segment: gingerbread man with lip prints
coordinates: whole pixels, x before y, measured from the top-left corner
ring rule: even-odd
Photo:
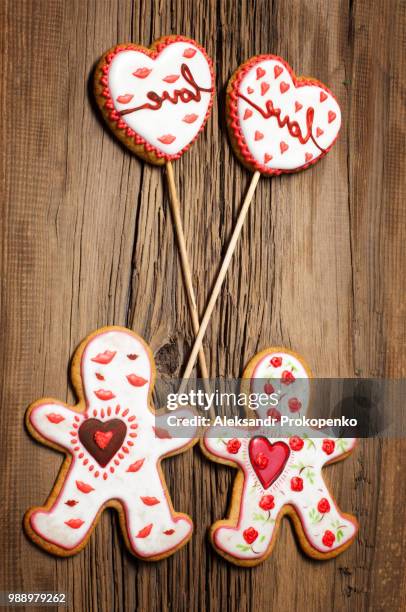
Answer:
[[[315,437],[315,431],[310,428],[286,439],[286,428],[282,437],[269,438],[269,429],[254,436],[241,437],[241,429],[229,427],[213,427],[206,431],[202,444],[203,451],[211,460],[237,467],[239,471],[235,481],[229,519],[217,521],[211,528],[211,541],[216,550],[227,559],[239,565],[257,565],[270,555],[275,542],[280,520],[285,513],[290,515],[304,551],[313,558],[322,559],[334,557],[347,548],[355,538],[358,526],[355,518],[340,511],[325,483],[322,473],[323,466],[345,458],[355,446],[357,440],[349,438],[335,438],[327,432],[325,437]],[[277,407],[270,404],[258,408],[255,415],[260,418],[271,416],[277,424],[282,415],[295,416],[305,415],[309,404],[311,371],[297,354],[282,348],[270,348],[256,355],[249,364],[243,376],[252,393],[278,394],[279,400]]]
[[[45,506],[32,508],[25,515],[25,527],[30,537],[39,545],[51,552],[64,556],[76,553],[85,546],[104,507],[113,506],[119,511],[121,528],[128,548],[134,555],[147,560],[158,559],[169,555],[188,541],[192,533],[192,521],[186,514],[174,513],[160,465],[162,458],[185,451],[195,443],[195,428],[183,432],[189,437],[175,438],[159,426],[159,420],[149,408],[155,376],[155,368],[151,351],[144,341],[133,332],[124,328],[112,327],[98,330],[87,338],[77,350],[72,366],[72,379],[80,400],[76,406],[68,406],[52,399],[41,399],[29,407],[26,418],[28,428],[34,437],[43,443],[57,449],[62,449],[67,455],[54,488]],[[191,414],[188,410],[179,410],[179,416]]]

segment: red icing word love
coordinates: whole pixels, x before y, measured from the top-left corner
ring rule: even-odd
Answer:
[[[275,108],[272,100],[267,100],[265,104],[266,110],[257,105],[250,99],[240,92],[238,96],[253,107],[258,112],[266,119],[273,117],[275,117],[280,128],[287,126],[289,132],[292,137],[297,138],[301,144],[306,144],[311,139],[320,151],[324,151],[313,138],[312,133],[314,117],[314,109],[310,106],[306,112],[306,133],[304,136],[297,121],[291,119],[287,113],[283,118],[282,115],[282,109],[278,108]]]
[[[253,437],[250,441],[248,450],[250,461],[255,473],[264,489],[268,489],[277,479],[282,473],[290,454],[290,450],[287,444],[281,441],[271,444],[267,438],[263,437]]]
[[[154,111],[159,110],[162,106],[163,102],[168,101],[173,104],[177,104],[179,100],[184,103],[188,103],[192,101],[199,102],[201,99],[201,92],[211,93],[213,88],[204,88],[198,85],[195,80],[190,69],[186,64],[182,64],[180,70],[182,75],[185,80],[191,87],[191,89],[185,88],[175,89],[171,95],[167,90],[163,91],[161,95],[153,91],[149,91],[145,96],[151,101],[136,107],[120,111],[119,114],[122,116],[144,109],[148,109]]]

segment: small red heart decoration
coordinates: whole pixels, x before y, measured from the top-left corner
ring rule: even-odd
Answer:
[[[287,444],[281,441],[271,444],[267,438],[260,436],[251,439],[248,447],[250,461],[255,473],[264,489],[268,489],[277,479],[282,473],[290,454],[290,450]]]
[[[101,431],[96,431],[94,434],[94,440],[99,448],[103,450],[107,447],[110,442],[113,435],[112,431],[105,432]]]

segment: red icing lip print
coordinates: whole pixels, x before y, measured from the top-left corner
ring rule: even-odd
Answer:
[[[73,529],[79,529],[84,523],[84,521],[80,519],[71,519],[67,521],[65,521],[65,523],[66,525]]]
[[[94,488],[88,484],[77,480],[76,483],[76,485],[79,491],[80,491],[83,493],[87,494],[95,490],[94,489]]]
[[[148,536],[151,532],[153,525],[152,523],[142,528],[135,537],[138,538],[144,538]]]
[[[137,359],[138,357],[138,355],[136,354],[129,354],[127,355],[128,359],[133,360]]]
[[[142,497],[141,495],[141,499],[144,504],[148,506],[151,506],[159,504],[161,502],[155,497],[146,496]]]
[[[116,397],[115,396],[111,391],[102,389],[98,389],[100,390],[95,390],[94,393],[98,399],[102,400],[103,401],[107,401],[112,399]]]
[[[184,51],[183,56],[184,57],[188,59],[193,58],[196,53],[196,50],[192,48],[189,48]]]
[[[126,95],[121,95],[117,97],[117,102],[121,103],[122,104],[128,104],[134,97],[134,95],[130,94],[124,94]]]
[[[65,419],[62,415],[55,413],[51,413],[47,415],[46,415],[48,420],[52,423],[55,424],[57,424],[65,420]]]
[[[248,451],[251,464],[262,486],[266,491],[277,479],[282,473],[290,454],[290,450],[287,444],[281,441],[271,444],[267,438],[261,436],[255,437],[250,440]]]
[[[113,432],[111,431],[106,432],[100,431],[96,431],[93,436],[94,440],[99,448],[103,450],[108,446],[113,436]]]
[[[176,531],[173,529],[169,529],[163,532],[164,534],[169,536],[170,535],[171,535]]]
[[[191,113],[193,114],[186,114],[183,119],[182,121],[189,124],[193,123],[198,119],[198,115]]]
[[[131,73],[134,74],[132,75],[138,78],[145,79],[152,71],[152,69],[149,69],[145,67],[137,69],[135,72]]]
[[[97,354],[94,358],[91,358],[91,361],[101,364],[105,365],[110,363],[116,355],[116,351],[111,351],[107,350],[102,353]]]
[[[155,427],[153,427],[154,432],[156,437],[160,439],[171,439],[172,437],[166,429]]]
[[[65,503],[65,505],[70,506],[68,507],[73,507],[79,503],[79,502],[73,499],[69,500],[68,499]]]
[[[127,379],[130,384],[135,387],[141,387],[145,385],[148,381],[142,377],[135,374],[131,374],[126,376]]]
[[[172,143],[176,140],[176,137],[173,135],[169,134],[159,137],[158,140],[162,143],[168,145]]]
[[[145,460],[144,458],[139,460],[138,460],[132,464],[128,467],[127,472],[134,473],[139,471],[143,465]]]
[[[163,78],[163,82],[164,81],[168,83],[173,83],[177,81],[180,77],[180,75],[172,74],[174,75],[168,75],[167,77]]]

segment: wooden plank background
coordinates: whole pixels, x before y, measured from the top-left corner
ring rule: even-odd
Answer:
[[[234,471],[205,461],[198,449],[163,462],[176,509],[190,513],[197,528],[192,542],[174,556],[155,565],[136,561],[124,549],[115,515],[106,511],[87,548],[73,559],[55,559],[32,545],[24,536],[20,525],[25,509],[46,499],[63,457],[33,442],[22,428],[26,405],[44,395],[72,402],[66,367],[78,342],[90,331],[105,324],[129,325],[151,343],[161,373],[179,375],[193,340],[162,170],[144,164],[123,149],[102,126],[91,93],[90,78],[95,62],[104,50],[119,42],[134,41],[147,45],[164,34],[180,33],[197,39],[215,60],[218,96],[205,133],[175,167],[200,309],[205,303],[250,176],[235,159],[227,140],[223,110],[225,85],[233,70],[250,55],[271,52],[284,56],[298,74],[312,75],[329,84],[343,108],[343,128],[338,144],[324,161],[302,174],[262,180],[205,341],[211,375],[237,376],[256,350],[275,342],[302,352],[318,376],[405,376],[405,184],[404,180],[405,2],[360,0],[222,0],[1,0],[1,170],[3,197],[1,256],[1,353],[2,387],[0,421],[0,589],[67,591],[73,610],[304,610],[400,610],[406,608],[405,547],[406,451],[405,441],[362,442],[350,460],[330,468],[328,476],[343,509],[358,515],[362,527],[357,542],[337,560],[317,564],[299,553],[289,522],[285,520],[272,557],[256,569],[238,569],[221,560],[207,544],[206,527],[225,515]]]

